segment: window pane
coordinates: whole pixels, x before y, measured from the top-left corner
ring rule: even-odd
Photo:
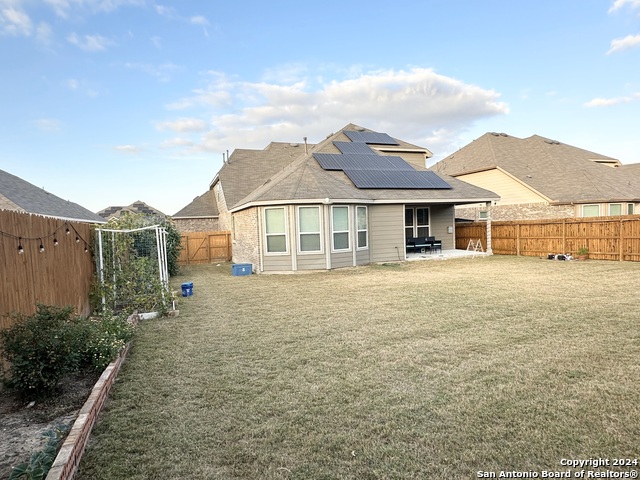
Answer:
[[[412,226],[413,224],[413,210],[412,208],[408,208],[406,209],[405,210],[405,226]]]
[[[348,249],[349,247],[349,240],[348,233],[344,232],[346,233],[334,233],[334,249],[337,250]]]
[[[320,234],[300,234],[300,250],[304,252],[316,251],[320,251]]]
[[[300,232],[319,232],[320,228],[319,207],[299,207],[299,218]]]
[[[267,252],[271,253],[286,252],[286,246],[285,235],[272,235],[267,237]]]
[[[406,238],[413,238],[414,236],[413,228],[411,227],[407,227],[409,228],[405,228],[405,234]]]
[[[284,209],[265,209],[266,229],[266,234],[277,233],[284,233],[285,231]]]
[[[333,231],[345,231],[349,229],[348,224],[348,207],[333,207]]]
[[[418,237],[428,237],[429,235],[429,227],[417,227]]]
[[[622,213],[622,205],[620,204],[610,204],[609,207],[609,215],[613,216],[614,215],[621,215]]]
[[[424,208],[419,208],[417,209],[416,210],[417,220],[417,224],[420,225],[427,225],[428,223],[428,209]]]
[[[363,248],[367,246],[367,232],[365,231],[360,231],[362,232],[358,232],[358,248]]]
[[[364,207],[357,207],[357,229],[360,230],[366,230],[367,228],[367,209]]]
[[[600,214],[599,209],[599,205],[583,205],[583,217],[595,216],[599,216]]]
[[[634,214],[634,204],[628,204],[627,207],[627,214],[631,215]]]
[[[479,211],[479,219],[487,219],[487,211]]]

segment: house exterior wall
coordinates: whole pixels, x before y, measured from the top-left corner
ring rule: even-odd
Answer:
[[[452,228],[452,233],[448,233],[448,227],[453,226],[455,222],[455,211],[453,205],[430,205],[430,235],[442,241],[442,249],[455,249],[455,236]]]
[[[513,204],[528,204],[540,202],[546,202],[546,199],[534,191],[497,169],[457,176],[456,178],[471,184],[494,192],[501,197],[496,205]]]
[[[222,231],[233,231],[232,219],[232,215],[229,210],[225,197],[223,193],[223,187],[220,181],[218,181],[213,188],[215,193],[215,196],[218,207],[219,214],[218,218],[219,228]]]
[[[370,262],[380,262],[404,260],[405,256],[404,221],[404,207],[401,203],[397,205],[371,205],[369,208],[369,230]]]
[[[254,271],[258,271],[260,258],[259,255],[259,237],[258,208],[254,207],[233,214],[233,220],[234,230],[232,233],[232,261],[235,263],[252,263]]]
[[[10,200],[4,196],[0,194],[0,209],[6,210],[10,210],[24,212],[25,210],[20,207]]]
[[[218,218],[191,218],[189,219],[173,219],[176,228],[180,233],[193,232],[201,232],[220,231],[219,226]]]

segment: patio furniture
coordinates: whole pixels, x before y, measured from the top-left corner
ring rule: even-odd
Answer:
[[[434,236],[428,236],[426,240],[429,245],[430,253],[434,251],[438,251],[442,252],[442,244],[441,240],[436,240]]]

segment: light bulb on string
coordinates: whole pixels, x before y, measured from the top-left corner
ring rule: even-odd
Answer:
[[[58,246],[59,243],[56,237],[54,237],[53,241],[53,245],[56,246]]]
[[[68,226],[67,225],[65,233],[66,235],[70,235],[70,230]]]
[[[39,249],[40,253],[43,253],[45,250],[45,248],[42,242],[42,239],[40,239],[40,244]]]
[[[19,237],[18,253],[21,254],[25,253],[24,252],[24,249],[21,242],[21,237]]]
[[[78,236],[76,236],[75,242],[78,243],[80,242],[80,240]]]

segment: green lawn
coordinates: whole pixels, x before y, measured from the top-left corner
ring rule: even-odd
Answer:
[[[617,458],[640,457],[640,356],[639,301],[640,264],[612,262],[560,262],[532,258],[498,257],[378,265],[310,274],[231,276],[229,264],[185,268],[172,282],[177,290],[184,281],[194,281],[194,296],[180,301],[180,317],[144,321],[92,436],[77,479],[328,479],[477,478],[476,471],[566,471],[560,459]]]

